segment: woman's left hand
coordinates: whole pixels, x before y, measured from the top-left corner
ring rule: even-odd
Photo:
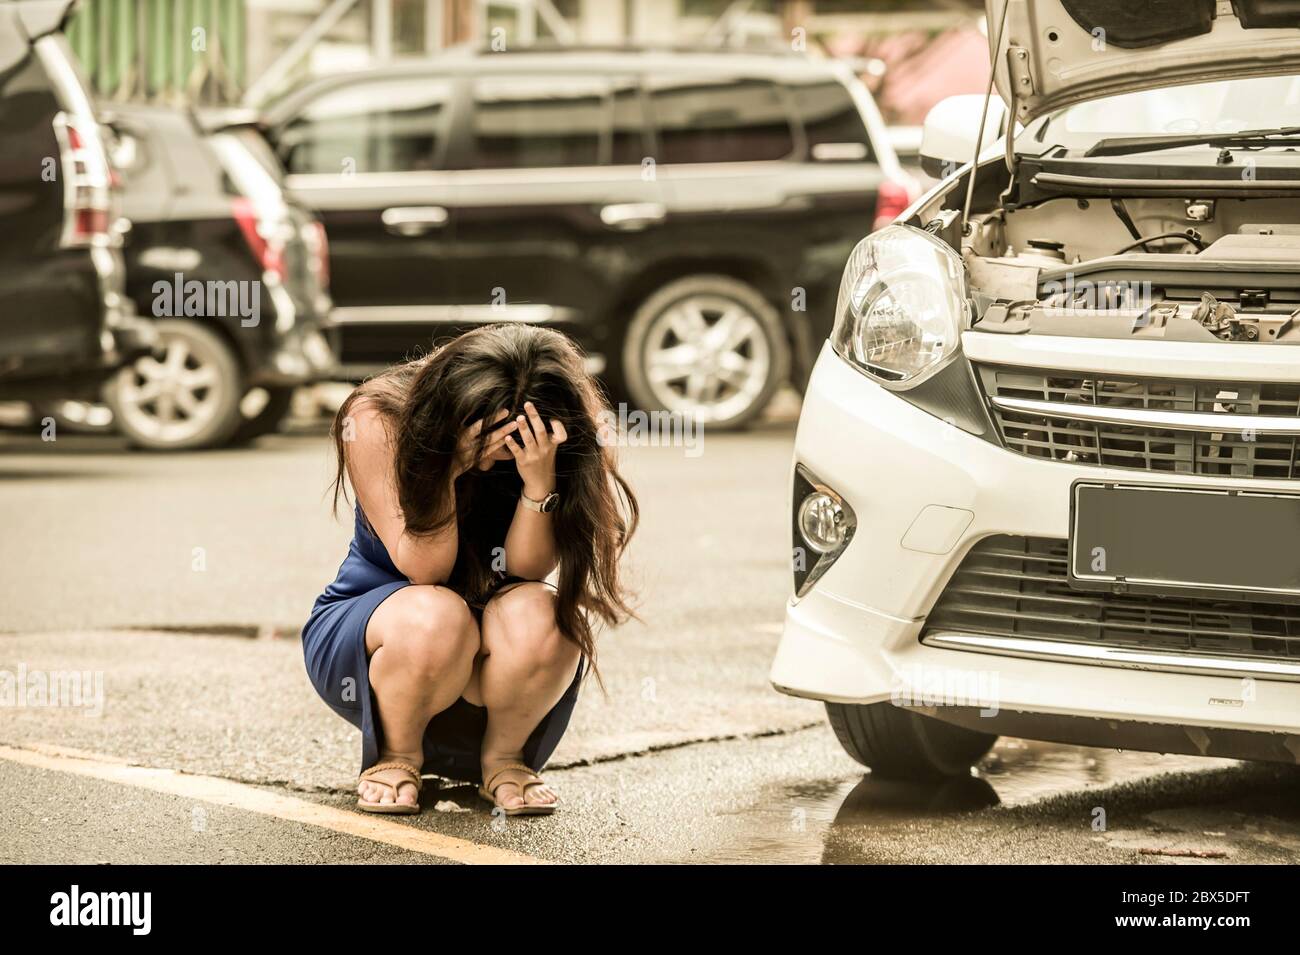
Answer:
[[[523,493],[533,500],[540,501],[556,489],[555,465],[557,448],[568,438],[562,422],[552,418],[550,432],[532,402],[526,402],[524,406],[525,414],[516,418],[517,432],[504,442],[514,458],[523,483]]]

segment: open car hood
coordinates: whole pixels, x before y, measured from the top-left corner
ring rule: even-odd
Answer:
[[[1143,89],[1239,77],[1294,72],[1300,65],[1300,0],[986,0],[989,39],[996,86],[1021,123],[1073,102]],[[1296,119],[1278,116],[1279,125]]]

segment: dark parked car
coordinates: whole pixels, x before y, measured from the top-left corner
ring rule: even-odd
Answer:
[[[289,188],[321,216],[330,238],[332,284],[345,373],[355,379],[480,322],[519,321],[557,326],[579,342],[613,388],[643,408],[676,410],[717,426],[737,426],[759,413],[783,379],[802,383],[830,326],[840,273],[856,240],[876,222],[889,221],[909,203],[911,183],[899,167],[867,90],[842,65],[791,55],[757,55],[721,51],[567,50],[496,53],[468,51],[315,81],[286,95],[264,112],[268,135],[287,168]]]
[[[70,3],[0,2],[0,398],[30,400],[95,394],[104,380],[126,361],[148,349],[152,328],[134,319],[122,292],[123,274],[111,171],[95,113],[75,60],[61,31]]]
[[[112,130],[112,159],[124,182],[122,211],[132,224],[124,244],[127,295],[159,331],[158,348],[117,375],[104,390],[116,427],[138,446],[155,449],[185,449],[218,446],[273,431],[287,413],[295,386],[335,375],[336,357],[325,336],[329,307],[324,232],[317,219],[283,194],[279,164],[256,129],[216,119],[205,132],[191,112],[153,106],[113,105],[104,114]]]

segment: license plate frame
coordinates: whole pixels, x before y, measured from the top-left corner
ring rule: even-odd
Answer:
[[[1079,479],[1071,483],[1067,581],[1073,590],[1300,603],[1300,492]]]

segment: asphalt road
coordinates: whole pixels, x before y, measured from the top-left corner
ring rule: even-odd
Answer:
[[[627,449],[626,470],[642,501],[645,522],[629,559],[642,616],[601,640],[607,694],[589,686],[549,774],[567,805],[552,819],[507,821],[491,817],[467,786],[425,791],[426,813],[412,820],[374,820],[349,811],[359,751],[357,732],[319,703],[303,672],[296,630],[345,552],[350,526],[328,514],[329,447],[322,435],[308,431],[265,439],[253,449],[177,456],[132,455],[113,439],[0,435],[0,670],[75,670],[104,675],[102,714],[58,706],[6,709],[0,722],[0,862],[427,862],[514,859],[513,853],[545,861],[998,862],[1300,861],[1300,774],[1291,769],[1003,740],[974,776],[935,787],[898,786],[871,779],[837,747],[818,705],[773,693],[765,681],[788,587],[786,481],[793,425],[774,419],[742,435],[706,435],[703,454],[688,457],[680,447]]]

